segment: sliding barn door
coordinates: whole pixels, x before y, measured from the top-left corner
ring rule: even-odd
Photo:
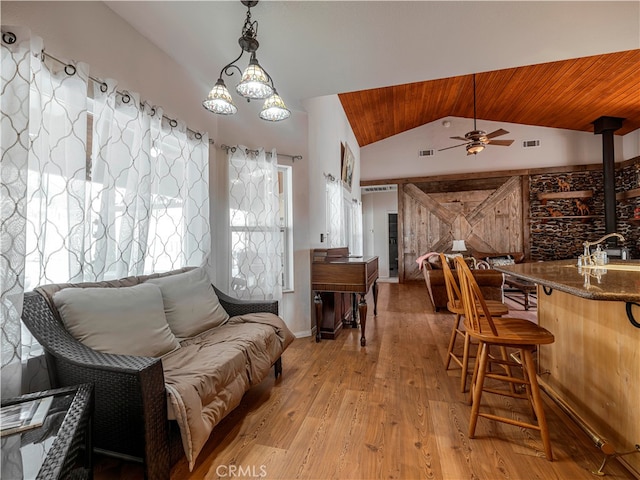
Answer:
[[[523,233],[522,190],[520,177],[511,177],[498,188],[428,193],[414,184],[405,184],[399,194],[399,228],[401,237],[399,274],[401,281],[421,281],[423,277],[416,262],[416,258],[428,252],[439,252],[450,251],[453,239],[465,240],[468,250],[498,252],[523,251]]]

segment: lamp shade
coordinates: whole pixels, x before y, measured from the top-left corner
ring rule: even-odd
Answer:
[[[207,97],[203,102],[203,106],[208,110],[214,113],[226,115],[234,114],[237,112],[237,108],[234,104],[231,96],[222,79],[219,79],[209,93]]]
[[[453,240],[452,251],[456,252],[460,252],[468,250],[467,249],[464,240]]]
[[[476,154],[484,150],[485,146],[482,142],[472,142],[471,144],[467,145],[466,149],[468,155],[475,154]]]
[[[259,115],[263,120],[272,121],[280,121],[288,118],[292,114],[285,105],[281,97],[274,91],[273,95],[266,99],[262,109]]]
[[[263,99],[272,95],[274,90],[269,83],[269,77],[259,64],[254,54],[252,56],[248,66],[243,73],[241,81],[236,87],[236,91],[245,98],[254,99]]]

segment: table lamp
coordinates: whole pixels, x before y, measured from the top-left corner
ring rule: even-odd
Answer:
[[[467,251],[466,245],[464,240],[453,240],[452,251],[455,252],[463,252]]]

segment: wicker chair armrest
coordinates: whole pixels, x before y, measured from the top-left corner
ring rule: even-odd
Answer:
[[[242,300],[231,297],[213,286],[215,292],[218,297],[221,304],[230,316],[234,316],[251,313],[264,312],[272,313],[278,316],[278,301],[248,300]]]
[[[45,350],[52,388],[88,383],[93,384],[95,391],[95,411],[94,422],[96,447],[145,459],[145,479],[168,479],[170,469],[168,436],[167,403],[162,363],[159,358],[111,354],[95,351],[73,338],[54,315],[44,297],[36,292],[25,293],[22,317],[24,323]]]

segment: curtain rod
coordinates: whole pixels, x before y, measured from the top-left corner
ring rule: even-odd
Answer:
[[[280,153],[277,153],[277,156],[282,156],[291,158],[294,163],[297,160],[302,160],[303,157],[300,155],[292,155]],[[226,151],[228,153],[230,149],[233,153],[236,149],[236,146],[230,146],[223,144],[221,144],[219,148]],[[256,150],[246,149],[246,153],[250,153],[257,154],[259,150]],[[267,155],[271,155],[271,152],[266,152]]]
[[[43,50],[41,52],[41,61],[44,61],[46,56],[64,66],[64,70],[67,75],[72,76],[76,74],[76,67],[73,65],[63,61]],[[106,92],[107,85],[102,79],[88,75],[89,80],[101,85],[100,88],[102,92]],[[169,121],[170,126],[175,128],[177,125],[177,120],[171,118],[163,114],[163,118]],[[121,95],[127,104],[131,96],[127,93],[116,90],[116,94]],[[195,131],[187,127],[187,130],[193,134],[198,139],[202,139],[202,133]],[[7,31],[5,35],[12,35],[15,39],[15,35]],[[209,139],[209,144],[213,145],[215,140]],[[6,41],[4,35],[2,39]],[[6,42],[10,44],[14,42]]]

